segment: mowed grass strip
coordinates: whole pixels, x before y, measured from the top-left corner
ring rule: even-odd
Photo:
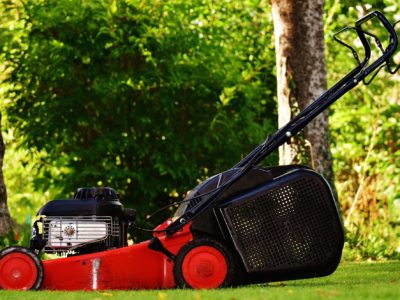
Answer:
[[[125,299],[134,300],[146,299],[163,300],[181,300],[185,299],[198,300],[220,300],[225,299],[232,300],[247,299],[251,300],[266,299],[352,299],[400,299],[400,261],[390,261],[392,262],[352,263],[343,262],[335,273],[327,277],[303,280],[269,283],[236,288],[209,290],[197,290],[181,289],[163,290],[101,291],[91,292],[33,291],[21,292],[0,290],[0,300],[16,299],[27,300],[72,300],[76,299],[91,300]]]

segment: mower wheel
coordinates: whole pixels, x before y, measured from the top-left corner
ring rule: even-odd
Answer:
[[[0,288],[8,290],[36,290],[40,288],[44,278],[44,270],[43,265],[39,257],[34,252],[27,248],[14,246],[3,249],[0,253]]]
[[[215,240],[207,238],[201,238],[192,241],[183,246],[176,256],[174,268],[174,276],[177,286],[182,288],[205,289],[224,287],[232,285],[235,271],[235,261],[231,250],[221,243]]]

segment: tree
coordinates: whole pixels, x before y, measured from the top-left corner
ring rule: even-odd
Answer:
[[[210,0],[193,3],[181,0],[162,1],[62,0],[28,1],[18,10],[19,23],[8,26],[1,32],[6,50],[3,54],[11,70],[7,79],[8,119],[16,134],[24,140],[24,147],[42,153],[39,163],[44,176],[38,176],[41,190],[47,186],[61,186],[64,196],[80,186],[112,186],[119,191],[124,202],[136,207],[143,214],[179,198],[199,180],[231,167],[275,128],[274,102],[269,99],[275,88],[275,82],[272,72],[274,61],[268,58],[274,50],[267,46],[271,37],[272,26],[267,12],[258,5],[258,1],[216,3]]]
[[[298,111],[303,109],[326,90],[326,74],[324,54],[324,42],[323,21],[324,1],[302,0],[289,0],[285,1],[271,0],[273,14],[277,60],[278,104],[278,122],[280,127],[287,123]],[[294,139],[290,145],[285,145],[280,148],[280,164],[307,163],[325,176],[329,181],[333,182],[332,162],[329,144],[328,127],[328,112],[325,111],[306,127],[302,136]]]
[[[2,115],[0,111],[0,237],[1,237],[9,233],[11,229],[11,219],[8,208],[7,203],[7,193],[6,186],[4,180],[2,168],[3,166],[3,160],[5,152],[5,145],[3,139],[1,128],[1,123]]]

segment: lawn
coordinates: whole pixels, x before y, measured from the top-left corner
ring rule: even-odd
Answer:
[[[162,290],[140,291],[113,291],[91,292],[68,292],[48,291],[26,292],[4,291],[0,290],[0,300],[10,299],[37,300],[72,300],[76,299],[93,300],[123,299],[136,300],[144,299],[165,300],[182,300],[186,299],[199,300],[212,299],[216,300],[263,299],[294,299],[298,300],[307,299],[400,299],[400,260],[391,262],[353,263],[342,263],[333,275],[322,278],[255,285],[237,288],[213,290]]]

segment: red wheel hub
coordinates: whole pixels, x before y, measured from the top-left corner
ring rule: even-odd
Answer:
[[[182,274],[186,282],[193,288],[217,288],[223,283],[227,275],[227,263],[223,254],[215,248],[210,246],[201,246],[194,248],[187,253],[182,263]]]
[[[21,290],[27,290],[31,288],[36,282],[38,273],[36,264],[30,256],[23,253],[14,252],[6,255],[0,260],[0,287],[4,289]]]

